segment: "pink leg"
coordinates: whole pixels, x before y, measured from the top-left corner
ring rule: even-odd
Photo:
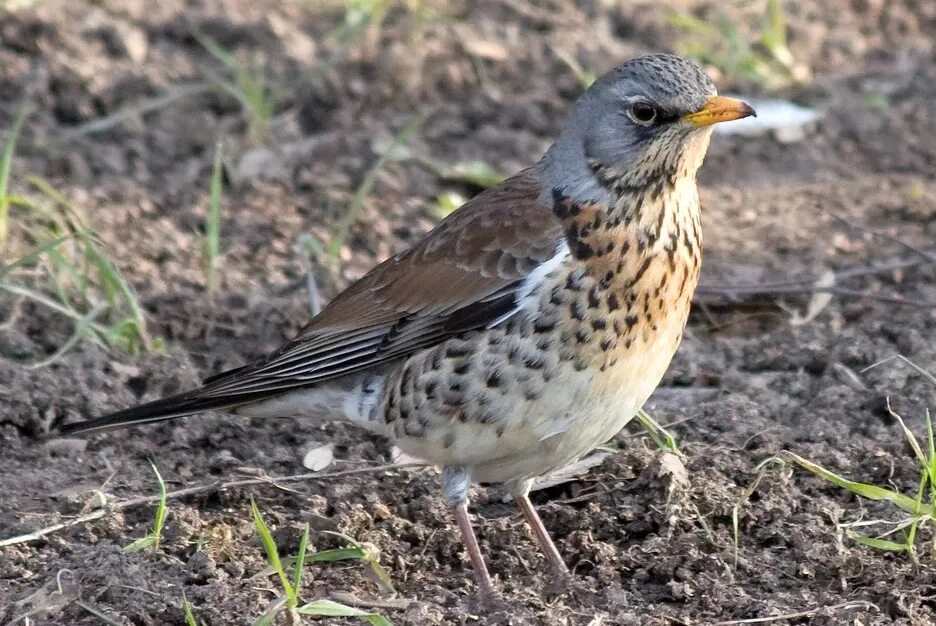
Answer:
[[[451,507],[453,514],[462,534],[463,543],[465,547],[478,584],[480,597],[483,604],[489,604],[496,600],[497,596],[495,591],[469,518],[466,505],[461,504]]]
[[[532,531],[535,539],[545,556],[553,573],[557,587],[566,587],[571,579],[569,570],[543,524],[527,495],[514,496],[517,503]]]

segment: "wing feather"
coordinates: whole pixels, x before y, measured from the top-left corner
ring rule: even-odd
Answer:
[[[257,364],[215,378],[202,390],[206,395],[217,396],[306,385],[392,361],[457,334],[486,326],[508,316],[515,306],[518,287],[534,268],[551,258],[563,233],[551,210],[539,202],[539,185],[529,169],[472,199],[443,222],[414,248],[388,259],[342,293],[287,344]]]
[[[539,201],[540,189],[534,170],[528,169],[475,197],[449,216],[414,247],[383,262],[335,298],[294,339],[260,361],[208,378],[201,388],[65,428],[72,433],[175,418],[213,408],[227,408],[267,398],[292,388],[307,386],[366,369],[384,366],[453,336],[499,323],[515,313],[523,281],[538,267],[553,257],[564,232],[551,210]]]

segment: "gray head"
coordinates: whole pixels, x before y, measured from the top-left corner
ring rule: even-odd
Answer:
[[[714,84],[694,62],[672,55],[656,54],[633,59],[603,75],[582,96],[574,106],[564,130],[541,164],[545,195],[555,189],[581,200],[607,200],[608,191],[595,176],[596,170],[615,173],[628,187],[654,183],[660,176],[672,179],[678,175],[694,175],[701,162],[714,123],[744,117],[755,113],[748,105],[733,99],[718,97]]]

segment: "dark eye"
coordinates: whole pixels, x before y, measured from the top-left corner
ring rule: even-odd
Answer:
[[[653,122],[657,116],[657,110],[652,104],[640,101],[632,104],[629,111],[630,115],[634,121],[643,124],[648,124]]]

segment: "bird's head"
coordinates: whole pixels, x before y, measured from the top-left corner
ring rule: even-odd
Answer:
[[[639,187],[686,175],[694,176],[703,159],[714,124],[754,115],[754,110],[744,102],[718,95],[712,82],[694,62],[672,55],[658,54],[633,59],[603,75],[582,96],[574,107],[564,130],[544,160],[545,182],[583,200],[598,200],[606,192],[607,177],[612,177],[623,187]]]

